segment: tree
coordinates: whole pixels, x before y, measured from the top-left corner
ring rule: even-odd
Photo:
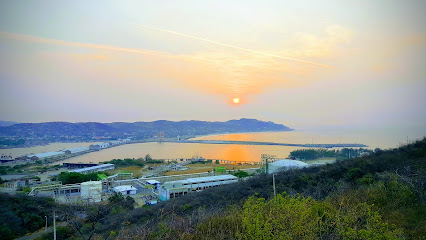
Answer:
[[[244,178],[249,176],[249,173],[244,171],[238,170],[238,171],[233,173],[232,175],[233,175],[239,178]]]
[[[108,199],[109,203],[107,204],[113,208],[117,208],[122,207],[128,210],[133,210],[136,203],[134,199],[133,198],[129,196],[125,197],[120,193],[115,193]]]
[[[147,154],[145,157],[145,161],[149,161],[153,160],[150,154]]]

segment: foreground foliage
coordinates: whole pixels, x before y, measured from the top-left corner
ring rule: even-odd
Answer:
[[[276,189],[278,193],[287,193],[273,198],[272,175],[260,175],[238,183],[226,185],[201,192],[190,194],[153,206],[149,206],[133,209],[131,200],[118,197],[112,198],[107,204],[93,205],[80,210],[88,216],[79,219],[75,217],[75,209],[65,208],[61,214],[63,219],[68,219],[68,228],[72,230],[72,236],[65,230],[69,239],[426,239],[426,139],[400,148],[377,152],[360,158],[340,161],[327,165],[283,172],[275,176]]]
[[[0,212],[0,239],[6,240],[9,239],[14,239],[27,233],[33,232],[42,228],[45,226],[45,216],[48,216],[48,223],[51,224],[53,210],[55,206],[54,200],[50,198],[35,198],[24,195],[10,196],[6,194],[0,194],[1,211]]]
[[[324,149],[318,148],[320,149],[301,149],[295,150],[290,153],[290,157],[295,159],[306,160],[312,160],[320,158],[335,158],[339,160],[349,159],[359,157],[363,154],[372,154],[373,152],[372,150],[360,148],[358,149],[348,148],[344,148],[340,150],[332,150]],[[376,149],[377,152],[380,149]]]

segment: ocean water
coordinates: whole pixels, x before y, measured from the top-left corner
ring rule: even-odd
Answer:
[[[143,157],[148,154],[157,159],[173,159],[190,158],[196,155],[209,159],[217,159],[235,161],[242,161],[259,162],[261,154],[270,154],[280,158],[288,157],[291,151],[301,148],[300,147],[278,146],[238,145],[194,144],[192,143],[139,143],[135,144],[129,144],[111,148],[79,156],[62,161],[63,162],[91,162],[95,163],[120,158],[136,158]],[[255,141],[304,144],[307,143],[359,143],[366,144],[371,149],[380,148],[384,149],[397,147],[420,138],[426,135],[420,132],[395,131],[395,129],[370,130],[359,131],[361,130],[348,130],[342,131],[334,130],[312,131],[271,132],[255,133],[246,133],[206,136],[194,138],[200,140],[224,140],[247,141]],[[14,156],[19,155],[49,151],[54,151],[66,148],[81,146],[87,146],[93,143],[55,143],[45,146],[41,146],[32,148],[14,149],[2,149],[0,152],[10,153]]]

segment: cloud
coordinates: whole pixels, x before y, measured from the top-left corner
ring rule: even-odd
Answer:
[[[326,36],[322,37],[310,33],[306,33],[300,32],[296,34],[294,41],[298,43],[300,49],[295,51],[300,55],[306,57],[325,58],[329,58],[341,56],[353,51],[354,50],[347,47],[351,42],[353,36],[353,32],[351,30],[338,25],[330,25],[325,28]]]
[[[251,49],[223,43],[204,38],[202,38],[178,32],[168,30],[154,27],[137,24],[134,24],[139,27],[152,29],[169,33],[181,36],[211,43],[218,45],[243,51],[253,53],[259,55],[263,55],[269,57],[277,58],[286,60],[293,61],[305,64],[309,64],[320,67],[329,68],[332,66],[305,60],[299,59],[293,58],[295,57],[284,56],[266,52]]]
[[[326,28],[327,37],[321,38],[311,34],[303,33],[296,34],[296,38],[300,40],[299,45],[292,49],[287,49],[272,52],[264,51],[260,54],[256,51],[242,51],[238,48],[233,48],[226,50],[202,52],[196,52],[184,55],[172,54],[164,52],[142,49],[118,47],[108,45],[73,42],[5,32],[0,32],[0,39],[66,46],[81,48],[86,48],[103,51],[103,53],[86,54],[76,53],[61,53],[56,50],[55,54],[60,57],[71,56],[66,62],[75,69],[79,69],[79,60],[89,61],[110,60],[108,66],[90,69],[86,66],[80,65],[82,74],[88,74],[92,76],[105,74],[102,72],[108,72],[108,76],[118,79],[141,79],[138,81],[147,81],[145,79],[164,79],[171,80],[173,85],[200,90],[207,93],[223,95],[228,98],[239,97],[244,99],[247,95],[262,93],[267,88],[300,86],[316,79],[319,73],[334,71],[329,68],[320,68],[316,65],[274,57],[274,55],[285,53],[290,59],[304,57],[330,57],[331,53],[341,44],[346,44],[350,42],[351,32],[339,26],[331,26]],[[66,72],[66,66],[62,69]]]

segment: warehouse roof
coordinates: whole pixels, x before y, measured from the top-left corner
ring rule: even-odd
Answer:
[[[85,151],[89,150],[89,147],[78,147],[74,148],[66,149],[62,150],[62,152],[69,151],[72,153],[76,153]]]
[[[65,153],[63,152],[59,151],[61,152],[47,152],[36,154],[32,154],[27,156],[30,157],[30,158],[34,156],[39,158],[43,158],[59,155],[61,155]]]
[[[161,182],[154,180],[147,180],[146,183],[149,184],[153,185],[157,184],[161,184]]]
[[[116,165],[112,164],[100,164],[100,165],[84,168],[72,170],[68,172],[78,172],[78,173],[82,172],[91,171],[95,171],[99,169],[103,169],[102,168],[110,166],[110,167],[114,167]]]
[[[120,191],[118,192],[127,191],[134,191],[132,190],[136,191],[137,189],[137,188],[131,185],[123,185],[121,186],[117,186],[112,189],[115,191]]]
[[[193,178],[189,178],[185,180],[189,182],[190,183],[207,182],[215,181],[228,180],[235,180],[238,178],[232,175],[219,175],[217,176],[203,177]]]

